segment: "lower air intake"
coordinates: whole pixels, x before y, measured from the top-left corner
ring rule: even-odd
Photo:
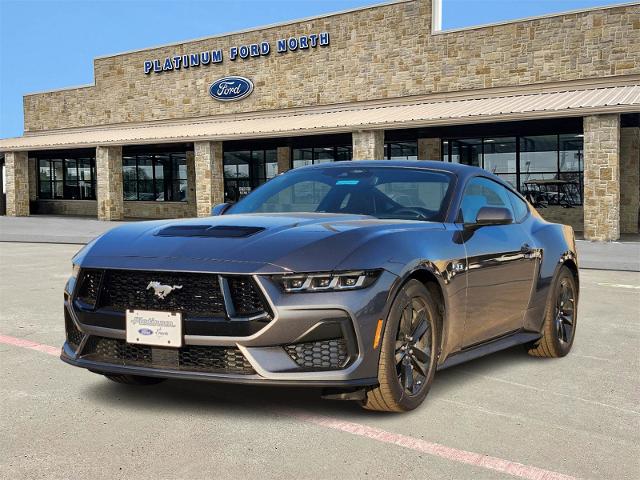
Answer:
[[[302,368],[310,370],[332,370],[344,368],[349,360],[349,354],[346,342],[344,338],[288,345],[284,347],[289,356]]]

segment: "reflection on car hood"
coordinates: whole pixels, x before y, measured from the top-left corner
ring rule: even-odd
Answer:
[[[368,216],[336,214],[298,213],[292,214],[252,214],[230,215],[175,221],[134,222],[114,229],[106,233],[76,258],[85,267],[209,271],[224,273],[259,273],[291,271],[313,271],[332,270],[353,252],[377,236],[409,229],[443,229],[442,223],[395,220],[382,220]]]

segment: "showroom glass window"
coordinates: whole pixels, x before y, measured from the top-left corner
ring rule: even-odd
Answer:
[[[540,205],[559,205],[567,207],[582,205],[583,199],[583,135],[578,133],[558,134],[460,139],[445,139],[442,143],[442,157],[444,161],[479,166],[499,176],[515,187],[533,203]]]
[[[123,153],[123,169],[124,201],[159,201],[182,202],[187,201],[187,191],[188,187],[187,178],[186,152],[171,152],[147,153]]]
[[[296,168],[308,165],[326,163],[336,161],[347,161],[352,159],[352,145],[340,145],[338,146],[311,147],[293,148],[292,151],[292,168]]]
[[[256,149],[254,150],[243,150],[225,151],[223,156],[224,170],[225,194],[227,197],[233,188],[237,196],[244,197],[253,190],[278,174],[277,152],[276,149]]]
[[[384,146],[384,158],[390,160],[417,160],[418,156],[418,148],[417,141],[398,141],[396,142],[387,142]]]
[[[91,152],[68,152],[57,154],[53,152],[42,155],[35,155],[38,172],[38,199],[78,200],[96,200],[95,183],[95,155]]]

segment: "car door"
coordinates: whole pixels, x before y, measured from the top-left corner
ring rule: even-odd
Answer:
[[[467,226],[464,233],[464,242],[467,258],[467,309],[463,346],[468,347],[522,328],[524,313],[529,302],[535,273],[535,263],[532,253],[531,240],[517,220],[505,225],[488,225],[479,227]],[[511,192],[499,183],[484,177],[475,177],[467,184],[462,198],[459,218],[466,226],[475,222],[479,211],[483,207],[499,207],[509,209],[514,219],[512,204],[510,198]]]

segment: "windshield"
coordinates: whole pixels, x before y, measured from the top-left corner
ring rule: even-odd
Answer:
[[[256,190],[229,209],[228,214],[308,212],[369,215],[383,219],[395,219],[443,221],[452,183],[452,175],[446,172],[424,169],[388,167],[365,167],[361,168],[332,166],[333,167],[294,170],[275,178]]]

